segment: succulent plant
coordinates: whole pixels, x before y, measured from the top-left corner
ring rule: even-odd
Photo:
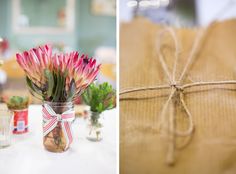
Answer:
[[[94,84],[94,83],[89,86],[83,94],[82,96],[83,100],[86,104],[90,106],[92,112],[95,112],[102,113],[103,111],[111,109],[115,107],[115,90],[112,88],[113,87],[106,82],[105,83],[98,85]]]
[[[115,90],[112,88],[113,87],[106,82],[105,83],[98,85],[94,84],[94,83],[90,85],[82,95],[82,98],[85,103],[90,106],[90,110],[92,111],[90,119],[91,125],[98,128],[102,127],[102,125],[99,121],[100,115],[103,111],[111,109],[115,107]]]
[[[12,96],[7,102],[7,105],[10,110],[19,110],[23,109],[28,108],[29,102],[29,98],[27,97],[16,96]]]

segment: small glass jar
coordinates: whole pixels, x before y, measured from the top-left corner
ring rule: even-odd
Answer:
[[[90,119],[89,117],[88,130],[89,128],[88,132],[87,139],[91,141],[101,141],[102,139],[102,125],[100,121],[100,118],[102,114],[97,112],[91,112]]]
[[[12,130],[11,132],[12,126],[12,117],[13,113],[11,112],[6,108],[0,108],[0,148],[3,148],[9,146],[11,143],[11,136]]]
[[[68,150],[69,146],[67,148],[67,141],[62,128],[62,121],[57,121],[57,124],[55,128],[51,130],[48,134],[43,137],[43,143],[46,150],[53,152],[63,152],[67,150]],[[74,106],[72,102],[48,102],[44,101],[43,106],[47,105],[51,107],[55,113],[60,115],[61,114],[66,111],[74,111]],[[43,126],[45,126],[46,122],[44,120],[43,122]],[[69,126],[71,126],[71,122],[67,122],[69,123]]]

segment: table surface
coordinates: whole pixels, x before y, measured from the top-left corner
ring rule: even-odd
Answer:
[[[0,174],[76,174],[115,174],[116,172],[116,125],[116,109],[105,111],[102,117],[103,126],[103,139],[99,142],[92,142],[86,139],[88,132],[86,121],[79,117],[73,124],[74,140],[69,150],[63,153],[53,153],[45,150],[42,143],[42,123],[41,106],[37,105],[33,105],[29,107],[29,131],[27,134],[19,135],[12,135],[12,145],[6,148],[0,149]]]

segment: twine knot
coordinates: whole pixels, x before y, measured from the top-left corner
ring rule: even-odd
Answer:
[[[183,92],[184,90],[183,86],[179,84],[176,82],[170,84],[170,88],[174,88],[177,92]]]

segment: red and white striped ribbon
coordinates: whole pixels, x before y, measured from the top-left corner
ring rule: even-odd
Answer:
[[[44,125],[43,123],[43,136],[45,136],[54,129],[59,121],[61,122],[62,129],[64,134],[66,138],[66,150],[71,143],[72,143],[73,139],[71,126],[71,122],[73,121],[75,117],[75,113],[73,110],[69,110],[64,112],[61,114],[56,114],[54,110],[47,104],[44,104],[42,109]]]

